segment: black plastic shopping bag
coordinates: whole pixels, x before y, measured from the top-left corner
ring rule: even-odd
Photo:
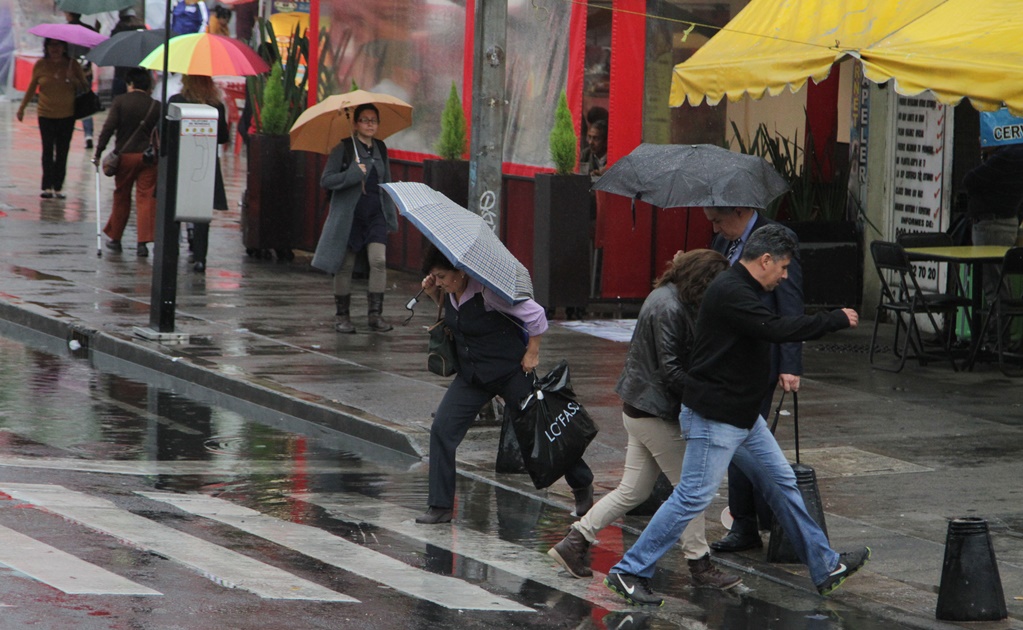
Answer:
[[[527,471],[537,489],[546,488],[560,478],[581,459],[588,445],[598,433],[595,423],[577,399],[571,388],[567,361],[562,361],[550,373],[536,381],[532,393],[524,398],[519,405],[520,415],[514,419],[515,433],[521,447]]]

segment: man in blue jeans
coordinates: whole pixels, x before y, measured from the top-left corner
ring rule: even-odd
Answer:
[[[611,569],[604,584],[633,604],[661,605],[664,601],[648,587],[657,562],[672,546],[692,518],[707,509],[731,461],[737,465],[765,497],[822,596],[828,595],[869,560],[871,550],[866,547],[841,555],[830,548],[826,535],[806,510],[791,467],[760,414],[763,388],[770,366],[770,344],[809,340],[858,324],[858,314],[850,308],[812,315],[779,316],[761,302],[761,293],[774,290],[787,276],[787,269],[798,248],[789,230],[775,223],[754,231],[746,244],[739,262],[715,278],[706,292],[697,321],[691,368],[685,383],[680,424],[687,443],[680,482],[621,561]]]

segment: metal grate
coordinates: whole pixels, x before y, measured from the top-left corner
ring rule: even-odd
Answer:
[[[870,343],[831,343],[829,344],[814,344],[807,347],[815,351],[820,352],[848,354],[869,354],[870,350]],[[890,346],[886,345],[875,346],[875,353],[888,353],[892,351]]]

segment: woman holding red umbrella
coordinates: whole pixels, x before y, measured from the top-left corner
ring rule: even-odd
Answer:
[[[80,65],[72,61],[68,54],[68,47],[65,42],[47,37],[44,41],[44,56],[35,63],[30,81],[16,115],[19,121],[23,121],[25,109],[33,97],[38,93],[37,117],[42,143],[42,198],[65,198],[62,189],[66,174],[66,163],[75,124],[74,107],[76,92],[88,89],[88,83]]]

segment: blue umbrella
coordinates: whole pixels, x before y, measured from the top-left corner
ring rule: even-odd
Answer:
[[[428,238],[448,259],[456,268],[461,269],[512,304],[533,298],[533,287],[528,271],[510,252],[481,217],[455,203],[441,193],[424,184],[403,182],[380,185],[394,201],[400,212]]]

